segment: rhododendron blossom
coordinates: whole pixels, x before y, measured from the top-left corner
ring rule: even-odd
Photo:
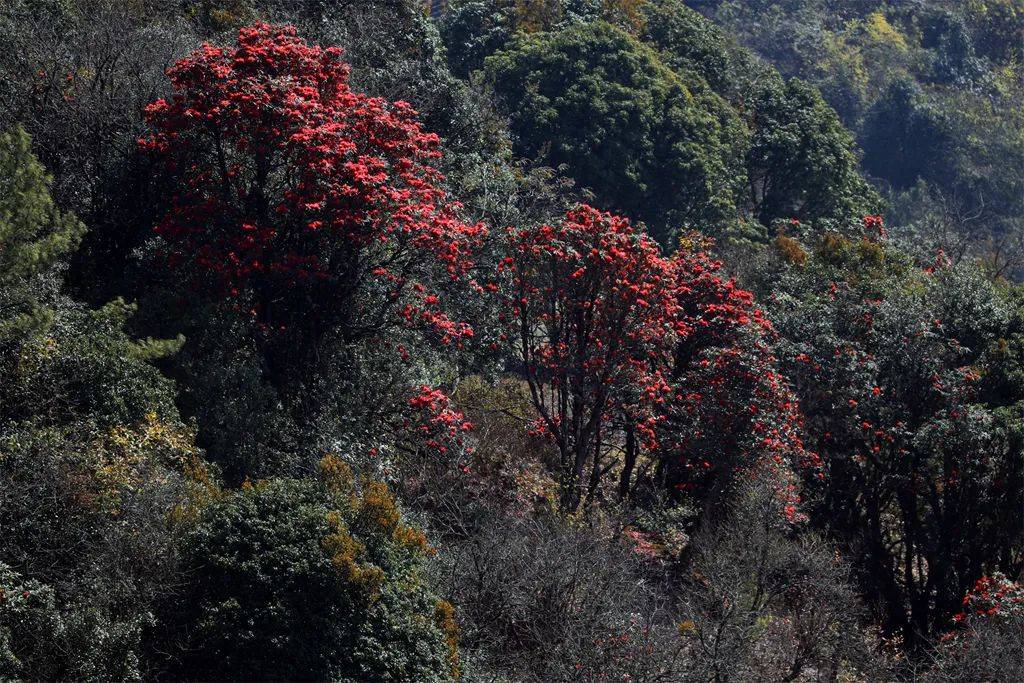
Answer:
[[[152,134],[140,141],[175,181],[168,208],[156,227],[168,262],[186,272],[198,292],[215,299],[235,300],[267,338],[290,330],[288,346],[304,340],[314,351],[325,336],[333,333],[346,343],[368,338],[396,325],[416,326],[437,334],[441,341],[452,342],[471,334],[470,326],[449,319],[438,292],[427,291],[431,283],[463,277],[471,266],[470,252],[485,233],[483,226],[464,224],[439,185],[443,179],[433,165],[439,156],[437,136],[422,130],[410,105],[352,92],[340,49],[306,45],[293,28],[259,24],[239,30],[236,46],[204,46],[168,70],[174,94],[145,108]]]
[[[673,399],[665,403],[664,419],[660,423],[662,454],[669,483],[679,489],[689,490],[709,503],[715,500],[712,489],[720,489],[736,471],[765,472],[775,488],[783,515],[792,521],[804,519],[799,507],[797,469],[809,469],[821,474],[818,457],[804,448],[801,436],[802,420],[796,399],[779,371],[770,343],[773,332],[768,321],[754,304],[752,295],[721,275],[721,264],[708,257],[703,244],[697,242],[673,257],[677,339],[671,373]]]
[[[515,231],[510,235],[513,253],[498,265],[509,280],[507,307],[511,314],[507,336],[522,361],[534,405],[539,415],[537,427],[553,441],[561,456],[562,507],[572,510],[596,494],[601,478],[615,464],[608,458],[624,430],[654,447],[654,405],[664,400],[670,390],[662,373],[670,354],[675,305],[669,262],[661,256],[655,242],[631,226],[628,220],[583,205],[567,213],[562,223]]]
[[[816,492],[813,510],[822,520],[842,520],[835,528],[837,543],[853,557],[863,585],[888,586],[870,598],[885,612],[885,628],[915,647],[926,637],[944,630],[960,608],[959,600],[983,572],[1014,567],[1005,539],[1019,528],[1021,460],[1008,454],[1020,452],[1019,436],[999,424],[1003,418],[984,404],[992,395],[984,377],[997,366],[974,340],[1007,333],[1005,311],[983,305],[986,282],[963,267],[947,264],[928,270],[914,267],[886,242],[879,217],[864,218],[866,238],[819,237],[808,263],[772,274],[778,294],[773,319],[782,336],[779,354],[801,404],[809,446],[820,455],[829,475]],[[978,557],[1001,558],[990,565],[979,564]],[[806,477],[817,488],[817,477]]]
[[[1012,581],[1000,572],[980,577],[962,599],[962,610],[953,615],[951,623],[952,628],[941,635],[939,639],[943,647],[967,647],[975,634],[974,627],[990,621],[1004,621],[1008,623],[1024,619],[1024,585],[1017,581]]]
[[[962,622],[969,618],[1007,618],[1013,616],[1020,617],[1024,616],[1024,587],[1018,582],[1012,581],[1000,573],[996,573],[991,576],[984,576],[977,580],[973,588],[963,599],[963,611],[954,616],[954,622]]]
[[[802,519],[795,467],[818,468],[817,457],[805,450],[800,437],[800,411],[766,343],[772,329],[747,292],[719,275],[720,266],[699,249],[686,250],[669,259],[662,256],[654,243],[623,219],[585,206],[569,212],[561,224],[513,232],[513,254],[498,265],[510,280],[507,336],[521,360],[538,418],[533,430],[550,438],[561,455],[563,504],[571,509],[597,495],[603,476],[618,468],[620,497],[628,496],[642,451],[659,456],[663,478],[674,488],[705,499],[706,489],[742,470],[766,472],[777,489],[781,513],[793,521]]]
[[[462,436],[473,428],[462,412],[453,407],[451,399],[441,390],[425,385],[421,385],[414,388],[407,402],[412,416],[402,426],[408,431],[412,431],[424,446],[446,454],[452,446],[462,446]]]

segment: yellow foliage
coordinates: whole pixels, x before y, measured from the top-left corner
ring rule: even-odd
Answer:
[[[355,500],[356,522],[371,533],[382,533],[389,536],[402,547],[413,552],[426,553],[434,552],[423,533],[414,527],[401,523],[401,515],[394,497],[386,484],[374,481],[368,481],[363,484],[361,495]]]
[[[372,565],[359,563],[366,550],[365,546],[350,534],[340,514],[334,510],[327,514],[327,522],[332,532],[322,540],[323,546],[330,556],[331,563],[347,582],[357,587],[368,601],[373,602],[379,597],[380,590],[383,585],[385,577],[383,570]]]
[[[561,18],[562,13],[561,4],[556,0],[516,0],[516,24],[519,30],[530,33],[548,30]]]
[[[365,484],[359,503],[358,513],[358,519],[363,526],[370,529],[376,529],[391,534],[399,524],[400,515],[396,503],[386,484],[374,481],[370,481]]]
[[[715,243],[714,239],[698,232],[689,232],[678,235],[677,240],[677,252],[704,252],[713,250]]]
[[[325,486],[332,492],[338,494],[348,494],[354,490],[354,477],[351,467],[336,455],[328,453],[318,462],[318,473]]]
[[[851,244],[850,240],[837,233],[832,232],[828,232],[821,237],[815,251],[819,259],[834,265],[841,265],[846,261]]]
[[[826,233],[820,240],[815,249],[816,256],[821,262],[845,269],[853,282],[866,278],[875,278],[886,272],[898,273],[906,270],[907,264],[895,254],[888,252],[882,244],[866,238],[855,240],[833,233]]]
[[[119,505],[121,493],[128,490],[136,490],[154,483],[154,464],[182,477],[186,484],[186,497],[170,512],[172,520],[181,521],[195,518],[203,506],[223,495],[216,480],[195,444],[193,430],[177,425],[167,424],[154,412],[150,412],[135,427],[119,426],[111,428],[107,434],[93,442],[91,451],[102,504],[113,513]]]
[[[779,235],[774,242],[774,246],[778,254],[783,261],[792,265],[802,265],[807,261],[808,255],[797,241],[785,235]]]
[[[622,18],[631,28],[638,32],[644,28],[646,20],[643,9],[647,4],[647,0],[603,0],[603,10],[605,17],[611,21]]]
[[[454,607],[448,602],[444,600],[438,600],[435,607],[434,621],[438,628],[442,631],[448,651],[448,658],[453,678],[457,680],[461,677],[461,673],[458,647],[459,637],[459,629],[455,617]]]
[[[869,42],[875,45],[891,47],[904,52],[909,48],[903,34],[890,24],[882,11],[874,11],[865,18],[863,25],[865,36]]]
[[[823,43],[828,56],[817,66],[817,71],[823,76],[842,76],[842,79],[861,101],[866,99],[871,75],[870,71],[865,65],[865,60],[863,52],[857,43],[855,37],[828,33],[824,36]]]
[[[876,268],[883,266],[886,260],[886,254],[884,249],[880,244],[863,238],[857,245],[856,253],[859,261],[865,265]]]
[[[19,350],[16,364],[14,370],[15,377],[6,377],[4,381],[14,382],[21,378],[29,377],[41,371],[48,361],[55,355],[59,348],[56,340],[51,337],[44,337],[23,345]]]
[[[425,554],[432,554],[436,551],[429,544],[425,534],[420,530],[408,525],[399,525],[395,530],[393,536],[394,540],[402,546],[411,550]]]
[[[424,554],[433,552],[423,532],[401,522],[401,515],[396,500],[386,484],[371,480],[362,480],[358,491],[351,467],[340,458],[330,453],[322,458],[318,466],[319,475],[328,492],[341,498],[352,520],[353,528],[370,536],[382,535],[389,538],[410,552]],[[373,599],[383,582],[385,576],[379,568],[359,562],[367,547],[350,533],[341,513],[335,510],[328,513],[327,520],[333,532],[324,539],[324,545],[331,557],[332,563],[347,580],[362,587],[368,597]]]
[[[232,30],[252,21],[254,17],[252,9],[245,0],[203,0],[193,5],[188,13],[191,18],[198,18],[209,24],[211,28],[219,31]]]

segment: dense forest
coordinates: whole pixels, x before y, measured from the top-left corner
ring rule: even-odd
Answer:
[[[381,682],[1014,682],[1024,678],[1024,2],[1005,0],[1,0],[0,5],[0,680],[267,680]]]

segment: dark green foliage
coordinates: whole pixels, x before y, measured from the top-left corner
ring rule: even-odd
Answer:
[[[173,406],[173,386],[145,361],[173,349],[175,343],[131,340],[122,329],[133,309],[119,301],[92,312],[57,293],[62,262],[84,230],[77,218],[56,208],[49,194],[49,180],[30,152],[27,134],[18,130],[0,137],[0,323],[0,526],[0,584],[0,677],[22,679],[124,680],[140,677],[139,640],[154,596],[174,574],[172,508],[189,505],[211,483]]]
[[[985,67],[977,58],[972,40],[962,14],[938,7],[926,9],[918,15],[916,24],[921,36],[921,46],[935,54],[928,77],[932,80],[947,84],[966,85],[982,74]]]
[[[422,535],[403,524],[385,487],[367,482],[360,493],[353,492],[350,472],[344,469],[336,480],[328,470],[326,481],[270,480],[240,490],[209,507],[183,545],[183,566],[190,580],[176,603],[163,616],[175,649],[183,653],[179,662],[170,664],[172,677],[193,680],[245,680],[452,681],[454,663],[438,616],[444,609],[417,577],[426,550]]]
[[[171,404],[171,385],[140,357],[143,349],[122,332],[125,307],[116,305],[94,313],[62,301],[47,309],[47,324],[7,340],[0,352],[0,475],[0,525],[4,530],[0,559],[29,582],[38,581],[47,588],[32,605],[36,617],[6,623],[19,661],[16,676],[31,679],[71,678],[85,680],[132,679],[141,675],[138,648],[142,628],[150,619],[150,603],[174,577],[173,540],[177,523],[168,515],[173,509],[190,507],[212,484]]]
[[[53,680],[67,678],[92,681],[117,680],[137,680],[140,674],[136,648],[141,622],[137,620],[113,624],[100,609],[89,605],[85,599],[71,611],[59,604],[54,589],[37,581],[23,578],[0,561],[0,676],[5,680]]]
[[[829,219],[840,222],[855,220],[877,209],[878,199],[858,173],[852,137],[814,88],[796,79],[784,83],[776,78],[756,87],[751,105],[753,133],[747,159],[753,213],[765,225],[770,225],[777,219],[796,219],[807,222]]]
[[[948,119],[939,110],[925,102],[920,88],[910,81],[900,80],[892,83],[886,93],[875,104],[866,117],[864,125],[864,167],[869,173],[889,181],[896,189],[905,190],[921,179],[934,183],[947,183],[953,170],[954,144]]]
[[[149,169],[136,154],[136,140],[142,132],[141,108],[166,90],[165,69],[196,43],[192,30],[173,16],[180,6],[175,0],[141,0],[135,3],[118,0],[14,0],[0,4],[0,42],[6,46],[0,57],[0,130],[21,123],[32,137],[34,150],[54,178],[54,197],[63,208],[74,210],[90,228],[78,257],[72,260],[68,281],[95,305],[125,292],[124,274],[130,263],[129,252],[139,244],[139,232],[147,230],[155,195],[149,193]]]
[[[621,30],[601,22],[574,26],[563,31],[520,37],[509,50],[487,58],[486,67],[490,81],[505,100],[520,154],[540,155],[553,165],[565,164],[579,184],[595,192],[599,204],[645,222],[656,237],[666,243],[678,229],[700,229],[717,233],[736,216],[736,201],[743,174],[741,160],[744,138],[742,123],[697,75],[685,79],[662,64],[655,53]]]
[[[967,0],[963,5],[965,20],[968,25],[976,51],[996,63],[1020,62],[1024,52],[1024,8],[1018,0]]]
[[[497,1],[491,0],[456,0],[441,22],[441,34],[447,47],[447,56],[453,72],[463,78],[482,68],[485,58],[504,48],[511,38],[515,30],[516,8],[514,0]]]
[[[948,628],[964,594],[983,573],[995,570],[1012,572],[1017,565],[1024,530],[1019,513],[1024,469],[1019,392],[1008,390],[1001,374],[1019,363],[1010,341],[1018,324],[1019,300],[991,284],[977,267],[942,263],[923,270],[886,242],[826,235],[815,243],[808,260],[765,273],[765,287],[772,292],[770,313],[782,338],[784,365],[806,412],[808,445],[826,461],[829,473],[815,496],[810,517],[834,536],[856,564],[863,592],[888,631],[899,632],[911,649]]]
[[[23,129],[19,127],[0,135],[0,347],[32,329],[46,326],[51,314],[39,303],[48,296],[52,297],[58,282],[56,277],[60,259],[76,246],[85,229],[74,215],[58,210],[49,193],[51,180],[30,150],[30,139]]]
[[[28,281],[53,267],[57,260],[73,250],[84,231],[84,227],[73,215],[58,210],[49,194],[50,178],[31,152],[30,139],[23,129],[19,127],[0,136],[0,285],[10,287],[21,281]]]
[[[0,387],[0,419],[5,423],[32,422],[55,426],[85,417],[103,426],[131,424],[153,410],[165,415],[172,413],[170,384],[143,359],[159,353],[159,342],[135,343],[122,330],[133,309],[119,300],[92,312],[58,295],[60,261],[74,247],[84,228],[74,215],[57,210],[49,193],[49,180],[29,149],[29,137],[21,130],[0,137],[0,181],[5,187],[0,199],[0,364],[5,380]],[[24,324],[29,317],[38,324]]]
[[[665,62],[675,70],[695,71],[718,93],[724,96],[733,92],[751,65],[745,63],[747,54],[730,40],[720,28],[690,8],[681,0],[656,0],[644,4],[644,21],[641,36],[644,41],[658,48],[663,53]]]
[[[173,412],[173,387],[153,366],[144,362],[149,350],[124,334],[123,327],[133,308],[116,301],[101,309],[92,311],[66,301],[60,301],[50,310],[51,322],[46,328],[12,342],[0,355],[0,363],[6,380],[0,388],[0,414],[7,420],[31,420],[46,424],[57,424],[86,414],[103,426],[134,423],[154,411],[165,415]]]
[[[643,221],[665,243],[675,231],[698,229],[710,234],[762,238],[775,218],[851,221],[876,208],[877,200],[858,175],[854,141],[812,87],[785,83],[771,68],[760,65],[708,20],[676,0],[606,3],[600,9],[582,9],[571,3],[554,3],[550,19],[532,25],[530,6],[477,1],[457,3],[444,25],[443,35],[456,68],[468,60],[473,70],[486,61],[488,77],[511,116],[517,153],[538,156],[551,165],[562,165],[578,184],[595,194],[597,203]]]

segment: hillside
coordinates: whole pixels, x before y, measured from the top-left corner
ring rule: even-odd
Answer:
[[[1017,0],[911,3],[829,0],[7,0],[0,13],[0,680],[409,682],[787,681],[1008,682],[1024,678],[1024,149],[1020,55],[1024,9]]]
[[[891,221],[905,231],[910,241],[939,243],[953,259],[982,257],[998,272],[1020,276],[1022,220],[1024,213],[1024,122],[1021,117],[1021,69],[1024,40],[1024,6],[1014,0],[953,2],[938,0],[917,3],[792,1],[776,3],[726,1],[690,3],[783,73],[811,82],[834,107],[863,150],[862,168],[888,199]]]

